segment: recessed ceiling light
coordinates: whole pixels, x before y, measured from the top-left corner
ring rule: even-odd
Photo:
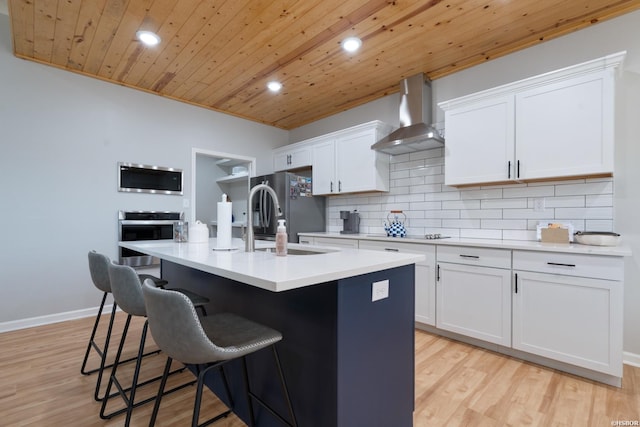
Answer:
[[[275,81],[271,81],[267,83],[267,87],[270,91],[275,92],[281,91],[282,85],[280,82]]]
[[[144,31],[140,30],[142,31],[137,31],[136,36],[142,43],[148,46],[154,46],[160,43],[161,39],[158,35],[152,32],[148,31]]]
[[[343,40],[341,44],[342,44],[343,49],[348,52],[352,53],[358,50],[362,45],[362,40],[357,37],[352,36],[354,37],[348,37]]]

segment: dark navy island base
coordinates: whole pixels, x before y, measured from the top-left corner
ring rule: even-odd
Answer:
[[[298,424],[303,427],[407,427],[413,425],[414,396],[414,264],[282,292],[273,292],[162,260],[162,277],[171,283],[193,290],[210,299],[209,312],[233,312],[281,331],[284,337],[278,348]],[[287,419],[287,412],[278,381],[271,353],[266,351],[249,356],[248,363],[252,390]],[[225,371],[231,384],[235,413],[246,422],[248,415],[239,363],[232,362]],[[389,297],[372,303],[372,283],[389,279]],[[255,404],[257,426],[279,426],[278,420]],[[212,375],[208,385],[220,398],[226,395],[217,375]]]

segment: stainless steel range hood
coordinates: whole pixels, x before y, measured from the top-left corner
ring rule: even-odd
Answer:
[[[400,86],[401,99],[400,104],[400,127],[386,137],[372,145],[371,149],[395,155],[425,150],[433,148],[442,147],[444,143],[444,139],[436,129],[430,125],[432,121],[431,111],[432,106],[430,81],[421,73],[405,79],[401,81]]]

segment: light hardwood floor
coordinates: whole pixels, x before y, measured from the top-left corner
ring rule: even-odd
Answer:
[[[614,420],[640,421],[640,368],[625,366],[623,388],[611,387],[416,330],[416,403],[414,421],[416,427],[441,426],[610,426]],[[122,415],[105,422],[98,417],[99,405],[92,397],[96,375],[83,376],[79,370],[93,319],[89,318],[0,334],[0,426],[119,426],[123,424]],[[164,398],[157,426],[189,426],[195,387],[189,387]],[[160,374],[166,358],[160,355],[145,358],[143,376]],[[217,414],[223,407],[211,393],[207,393],[203,402],[203,417]],[[152,405],[145,405],[134,410],[132,426],[147,426]],[[135,318],[127,348],[127,355],[135,355],[142,322]],[[239,419],[232,415],[214,425],[225,427],[244,426]],[[193,377],[186,373],[175,376],[173,384]],[[155,394],[156,385],[145,387],[142,396]],[[120,332],[125,316],[120,312],[115,330]],[[94,352],[90,361],[95,366],[97,358]],[[123,373],[131,372],[131,363]],[[120,336],[113,336],[116,343]]]

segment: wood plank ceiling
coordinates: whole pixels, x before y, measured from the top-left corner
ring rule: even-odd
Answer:
[[[15,55],[71,71],[286,129],[291,129],[365,103],[397,91],[402,78],[421,72],[434,79],[640,8],[640,0],[564,0],[431,0],[423,1],[395,0],[8,0]],[[144,47],[134,36],[139,29],[155,31],[163,40],[157,47]],[[340,41],[354,34],[365,42],[357,53],[348,54],[340,48]],[[264,87],[269,80],[280,80],[285,87],[275,95]]]

